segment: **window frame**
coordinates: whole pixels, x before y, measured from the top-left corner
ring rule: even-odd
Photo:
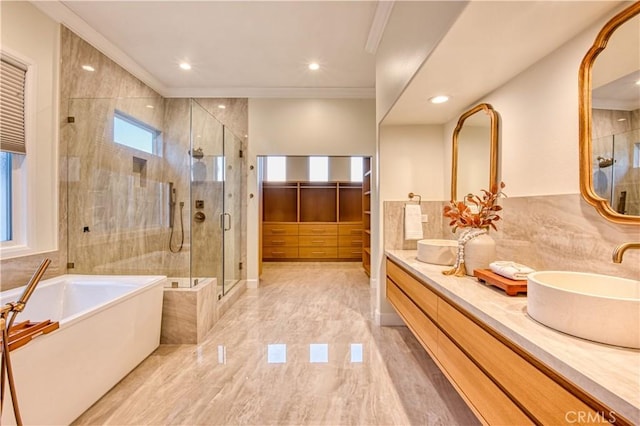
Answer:
[[[287,156],[277,155],[269,155],[264,157],[266,158],[265,162],[265,173],[264,182],[287,182]],[[273,164],[270,168],[270,159],[276,159],[282,159],[283,163],[283,168],[284,174],[283,172],[281,180],[279,175],[277,179],[272,179],[273,175],[270,175],[270,171],[273,167]]]
[[[325,182],[329,182],[330,171],[329,168],[330,167],[329,162],[329,156],[308,156],[308,181],[311,182],[321,183]],[[324,163],[326,163],[326,169],[319,171],[322,172],[322,177],[318,178],[319,177],[314,176],[314,163],[313,165],[314,160],[323,160]]]
[[[42,253],[53,252],[59,250],[59,187],[60,183],[58,171],[59,165],[59,128],[58,124],[59,108],[59,63],[57,59],[59,54],[59,38],[55,45],[52,66],[52,85],[55,90],[46,92],[37,86],[48,87],[41,79],[47,78],[39,75],[39,67],[35,60],[6,46],[2,46],[2,54],[14,61],[24,65],[26,69],[25,84],[25,148],[28,155],[14,154],[12,164],[12,240],[0,242],[0,259],[5,260]],[[44,93],[50,94],[40,105],[38,102]]]
[[[114,109],[113,122],[112,120],[113,128],[113,135],[112,139],[114,143],[121,147],[125,147],[131,149],[151,155],[160,156],[161,150],[160,142],[161,138],[161,131],[150,125],[118,109]],[[120,119],[122,121],[152,134],[152,143],[151,152],[138,148],[137,147],[116,141],[115,129],[116,125],[116,119]]]

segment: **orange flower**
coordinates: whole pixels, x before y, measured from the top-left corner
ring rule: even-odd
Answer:
[[[455,233],[458,228],[490,228],[497,229],[494,223],[500,219],[498,212],[503,209],[497,202],[498,197],[505,194],[501,191],[506,185],[502,182],[498,185],[493,185],[490,192],[483,189],[482,199],[479,195],[469,194],[465,196],[465,201],[450,201],[450,203],[444,206],[443,215],[451,219],[449,225],[454,227],[451,231]],[[472,205],[476,207],[474,212],[471,208]]]

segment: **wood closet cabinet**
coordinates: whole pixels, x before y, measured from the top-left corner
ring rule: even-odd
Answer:
[[[347,260],[358,261],[362,259],[362,184],[350,182],[283,182],[279,183],[263,182],[262,193],[263,224],[262,229],[262,256],[264,261],[285,260]]]

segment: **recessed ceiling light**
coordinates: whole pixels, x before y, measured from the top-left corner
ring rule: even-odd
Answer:
[[[315,71],[315,70],[319,70],[320,66],[318,63],[312,62],[314,63],[310,63],[308,66],[309,69]]]
[[[635,84],[640,86],[640,80],[639,80],[635,82]]]
[[[623,122],[627,120],[626,118],[620,118],[616,120],[619,122]]]
[[[431,103],[438,104],[446,102],[449,100],[449,97],[445,95],[441,95],[430,98],[429,100]]]
[[[183,62],[181,63],[180,63],[179,67],[184,70],[189,70],[191,69],[191,65],[189,63]]]
[[[226,109],[226,106],[223,104],[219,104],[218,107],[220,109]]]
[[[150,104],[149,104],[145,106],[147,107],[145,108],[154,109],[154,106]]]
[[[95,68],[89,65],[82,65],[82,69],[86,71],[92,72],[95,71]]]

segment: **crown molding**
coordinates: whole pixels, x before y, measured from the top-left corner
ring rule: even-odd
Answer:
[[[123,68],[164,97],[168,88],[154,76],[141,66],[132,58],[97,31],[60,1],[55,0],[53,1],[32,1],[31,3],[40,10],[54,20],[64,25]]]
[[[375,98],[375,88],[280,88],[252,87],[248,88],[232,87],[220,87],[216,88],[206,87],[195,87],[191,88],[168,88],[163,96],[170,98],[208,97],[213,98],[339,98],[362,99],[371,99]]]
[[[377,4],[376,10],[370,29],[365,47],[365,51],[371,54],[375,54],[379,45],[395,2],[392,0],[387,1],[379,0]]]

